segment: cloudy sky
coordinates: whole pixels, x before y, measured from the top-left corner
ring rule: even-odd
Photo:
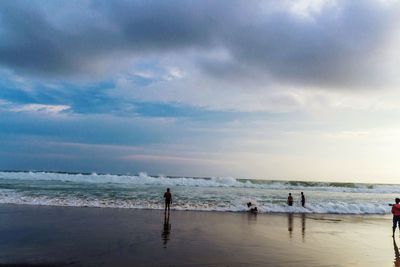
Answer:
[[[206,1],[87,1],[0,1],[0,170],[49,170],[117,173],[136,173],[142,171],[152,174],[195,176],[228,176],[244,178],[370,182],[397,182],[400,175],[400,49],[400,2],[393,0],[364,0],[346,1],[336,0]]]

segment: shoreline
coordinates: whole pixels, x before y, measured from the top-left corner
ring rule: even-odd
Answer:
[[[162,210],[146,210],[107,208],[38,206],[10,204],[0,204],[0,266],[68,266],[302,266],[393,266],[395,260],[394,245],[391,236],[391,217],[387,215],[289,214],[252,214],[241,212],[216,212],[182,211],[171,210],[169,221]],[[395,242],[400,243],[397,232]]]
[[[152,211],[164,211],[164,208],[143,208],[116,206],[83,206],[61,205],[42,204],[20,203],[1,203],[0,201],[0,206],[15,206],[44,207],[62,208],[93,209],[112,209],[119,210]],[[264,212],[260,209],[257,214],[260,215],[285,215],[289,214],[298,215],[304,214],[310,216],[325,216],[329,215],[334,216],[345,216],[353,217],[357,216],[364,217],[378,217],[391,216],[390,210],[386,213],[366,213],[362,214],[358,213],[329,213],[307,212],[303,212],[296,210],[284,212],[276,211],[270,211]],[[171,207],[171,211],[176,212],[183,212],[218,213],[246,214],[250,212],[247,210],[240,210],[236,211],[230,210],[208,210],[180,209],[176,209]]]

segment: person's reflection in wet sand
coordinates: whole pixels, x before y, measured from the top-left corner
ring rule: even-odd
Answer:
[[[395,255],[394,264],[395,267],[400,267],[400,253],[396,243],[395,238],[393,238],[393,243]]]
[[[293,224],[293,215],[292,213],[288,213],[288,229],[290,238],[292,238]]]
[[[167,246],[167,242],[168,242],[170,238],[169,239],[171,228],[171,224],[169,222],[170,217],[170,213],[168,212],[169,213],[164,213],[164,221],[163,226],[162,237],[164,248],[168,247]]]
[[[247,214],[248,218],[248,222],[249,222],[253,223],[257,221],[257,213],[248,212]]]
[[[302,241],[305,242],[305,237],[306,221],[306,216],[303,212],[301,216],[302,230]]]

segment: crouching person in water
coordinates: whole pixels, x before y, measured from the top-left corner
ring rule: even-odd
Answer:
[[[393,215],[393,233],[392,237],[394,237],[395,232],[397,225],[398,225],[400,229],[400,198],[396,198],[395,201],[396,204],[389,204],[392,206],[392,210],[391,211]]]
[[[249,212],[253,213],[257,213],[258,211],[257,207],[250,202],[248,202],[247,205],[248,209],[249,207]]]

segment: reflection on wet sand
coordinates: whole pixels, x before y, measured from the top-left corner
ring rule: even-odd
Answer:
[[[395,238],[393,238],[393,243],[395,255],[394,262],[394,266],[396,267],[400,267],[400,253],[398,247],[396,243]]]
[[[257,213],[248,212],[248,221],[251,222],[256,222],[257,220]]]
[[[288,213],[288,229],[290,238],[292,238],[293,224],[293,215],[292,213]]]
[[[164,247],[165,249],[167,246],[167,242],[168,242],[170,238],[169,238],[171,230],[171,224],[169,222],[170,217],[170,213],[168,212],[169,213],[164,213],[164,219],[162,235],[161,234],[162,238]]]
[[[306,216],[305,214],[301,214],[301,225],[302,241],[305,242],[306,223]],[[292,238],[293,228],[293,215],[292,213],[288,213],[287,215],[288,221],[288,230],[290,238]]]
[[[302,231],[302,241],[305,242],[305,237],[306,221],[306,216],[304,213],[302,214],[301,215]]]

